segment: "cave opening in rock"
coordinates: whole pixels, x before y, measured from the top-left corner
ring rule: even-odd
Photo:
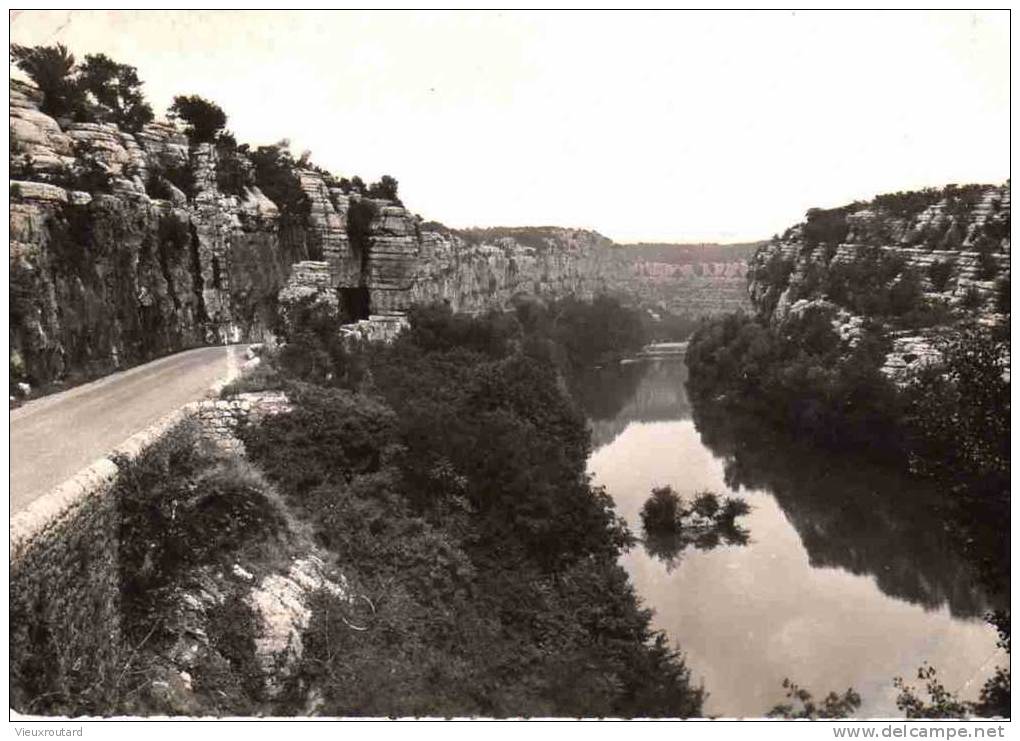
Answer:
[[[368,288],[361,286],[359,287],[343,287],[339,289],[341,307],[345,318],[349,321],[356,321],[368,318],[370,313],[370,298]]]

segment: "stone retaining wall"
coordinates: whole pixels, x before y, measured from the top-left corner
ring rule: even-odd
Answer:
[[[229,400],[209,400],[187,404],[132,437],[115,450],[12,517],[10,527],[10,592],[11,706],[23,713],[33,713],[28,698],[38,697],[57,684],[70,685],[80,695],[117,661],[115,654],[121,647],[121,601],[119,568],[120,524],[114,492],[120,469],[116,460],[133,460],[171,429],[189,419],[196,420],[210,441],[236,451],[242,447],[233,434],[241,420],[289,410],[288,398],[280,392],[245,393]]]

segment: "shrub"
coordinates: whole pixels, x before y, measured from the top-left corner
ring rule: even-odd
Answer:
[[[650,498],[645,502],[640,513],[643,527],[648,533],[675,533],[681,525],[682,519],[687,513],[684,508],[682,498],[668,486],[654,489]]]
[[[112,189],[112,177],[103,165],[95,159],[84,157],[77,162],[73,167],[64,167],[50,178],[50,182],[66,189],[94,193],[109,193]]]
[[[253,370],[245,372],[234,380],[228,383],[221,389],[220,398],[227,399],[238,394],[281,389],[285,382],[276,366],[267,356],[263,355],[259,364]]]
[[[146,183],[146,193],[152,198],[170,201],[173,199],[173,191],[171,188],[171,184],[167,179],[152,171]]]
[[[960,307],[968,311],[977,311],[983,305],[983,298],[981,292],[974,286],[969,286],[964,292],[960,300]]]
[[[928,276],[933,286],[934,290],[940,292],[944,291],[955,266],[955,262],[951,260],[939,260],[930,264],[928,268]]]
[[[831,691],[821,702],[814,700],[812,693],[785,678],[782,685],[786,691],[786,697],[793,702],[778,704],[768,712],[767,717],[790,719],[840,719],[852,716],[861,707],[861,696],[850,687],[841,695]]]
[[[1010,315],[1010,277],[1007,275],[996,282],[995,291],[995,306],[998,313]]]
[[[815,208],[808,210],[802,233],[805,243],[812,246],[823,243],[828,244],[840,244],[845,241],[850,228],[846,219],[848,214],[857,204],[853,204],[849,206],[833,209],[823,209]]]
[[[217,187],[223,194],[242,196],[247,188],[255,184],[254,168],[242,155],[248,150],[246,145],[239,149],[233,136],[228,132],[223,132],[216,139],[217,162],[216,175]]]
[[[254,170],[254,181],[261,191],[281,209],[281,230],[304,224],[304,219],[309,214],[310,205],[295,171],[297,166],[288,149],[289,144],[285,140],[273,145],[261,146],[249,154]]]
[[[998,262],[992,253],[982,251],[978,254],[978,272],[980,280],[987,281],[995,280],[999,272],[999,267]]]
[[[898,218],[907,218],[915,216],[941,200],[943,196],[942,190],[934,188],[927,188],[920,191],[899,192],[879,195],[872,202],[876,208]]]
[[[371,198],[385,199],[397,203],[399,206],[401,203],[398,197],[398,181],[394,178],[388,175],[383,175],[380,181],[369,186],[366,195]]]
[[[304,384],[293,384],[287,388],[294,408],[291,412],[266,418],[259,425],[242,428],[239,434],[252,458],[260,464],[282,491],[300,503],[311,490],[324,484],[349,482],[355,474],[364,474],[379,470],[385,445],[390,441],[396,420],[392,411],[379,403],[346,390],[330,389]]]
[[[371,224],[378,214],[378,207],[371,200],[360,199],[351,202],[347,215],[347,228],[350,241],[355,254],[361,256],[361,261],[367,256],[368,252]]]
[[[121,590],[124,598],[125,630],[130,637],[143,638],[157,618],[165,591],[179,575],[200,564],[210,563],[251,536],[276,533],[283,527],[282,517],[259,480],[244,472],[236,461],[203,448],[196,427],[187,423],[172,430],[134,460],[116,460],[121,469],[114,489],[119,510]]]

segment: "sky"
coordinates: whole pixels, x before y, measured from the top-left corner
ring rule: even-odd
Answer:
[[[138,68],[148,99],[160,116],[176,94],[199,94],[221,105],[238,140],[258,145],[288,138],[295,153],[310,149],[313,161],[341,176],[359,175],[368,182],[386,173],[398,178],[402,200],[412,211],[450,226],[551,225],[595,229],[617,241],[739,241],[766,238],[800,220],[808,207],[832,207],[885,192],[951,183],[1002,182],[1009,177],[1009,12],[564,12],[558,13],[189,11],[11,11],[11,40],[24,45],[63,43],[79,58],[97,51]]]

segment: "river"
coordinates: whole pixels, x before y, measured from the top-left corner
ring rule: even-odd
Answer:
[[[694,680],[703,682],[708,694],[705,713],[723,717],[761,716],[784,698],[783,679],[788,677],[820,699],[827,693],[853,687],[863,698],[857,717],[899,717],[893,678],[901,676],[920,690],[915,674],[924,661],[935,667],[946,688],[974,700],[983,682],[1008,656],[996,648],[996,633],[981,617],[991,606],[969,567],[955,554],[929,492],[890,471],[794,446],[725,416],[713,409],[693,409],[685,389],[686,366],[680,358],[645,361],[602,370],[577,385],[576,391],[589,416],[594,444],[588,467],[595,483],[605,486],[634,532],[640,536],[640,509],[654,487],[669,485],[683,495],[702,490],[744,498],[753,509],[736,522],[750,533],[747,545],[723,545],[710,550],[687,549],[665,562],[637,545],[621,558],[644,604],[654,610],[654,625],[684,652]]]

